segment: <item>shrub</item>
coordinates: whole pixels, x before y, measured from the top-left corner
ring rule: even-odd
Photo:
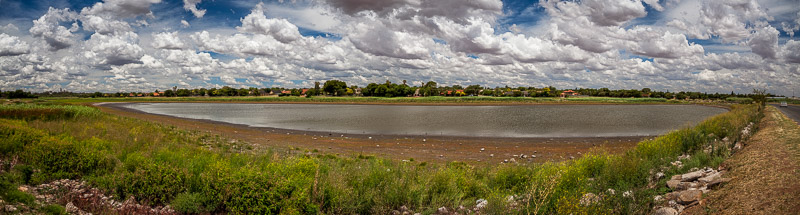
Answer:
[[[63,206],[52,204],[53,205],[49,205],[42,208],[42,210],[45,214],[52,215],[64,215],[68,214]]]

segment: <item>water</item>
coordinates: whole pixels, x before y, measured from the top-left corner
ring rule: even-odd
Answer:
[[[210,120],[252,126],[311,131],[359,134],[415,135],[474,136],[489,137],[596,137],[657,135],[697,123],[708,117],[725,112],[722,108],[692,105],[548,105],[526,106],[417,106],[395,105],[346,105],[324,104],[249,104],[227,103],[130,103],[122,106],[146,112],[188,118]]]

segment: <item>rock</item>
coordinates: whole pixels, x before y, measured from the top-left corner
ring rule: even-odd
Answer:
[[[393,210],[389,213],[392,215],[401,215],[403,214],[399,211],[397,210]]]
[[[681,175],[673,175],[671,178],[671,180],[681,180]]]
[[[657,209],[650,214],[655,215],[677,215],[679,214],[678,211],[670,207],[662,207]]]
[[[4,209],[5,209],[5,211],[10,213],[11,212],[17,211],[17,208],[15,206],[11,205],[6,205]]]
[[[437,209],[437,214],[448,214],[449,212],[446,207],[442,207]]]
[[[678,196],[679,196],[679,192],[673,192],[665,194],[665,200],[672,201],[677,200]]]
[[[664,177],[666,175],[662,172],[658,172],[657,174],[656,172],[655,179],[658,180]]]
[[[687,190],[693,188],[697,188],[698,186],[698,184],[693,182],[680,182],[675,189],[676,190]]]
[[[475,210],[476,208],[476,210],[480,210],[484,208],[488,205],[488,201],[484,199],[478,199],[476,202]]]
[[[698,179],[698,181],[708,184],[709,183],[712,181],[720,179],[721,174],[718,172],[711,174],[704,177]]]
[[[401,205],[400,211],[403,212],[409,211],[407,207],[404,205],[402,207]]]
[[[77,207],[71,202],[70,202],[65,205],[66,212],[67,212],[71,214],[78,214],[80,211],[81,210]]]
[[[678,203],[685,205],[698,201],[702,198],[702,191],[698,190],[688,190],[686,191],[682,191],[678,197]]]
[[[660,195],[656,195],[654,198],[654,202],[658,202],[664,200],[664,198]]]
[[[580,204],[583,206],[589,206],[596,203],[600,201],[600,198],[596,195],[592,193],[587,193],[585,194],[584,194],[580,201]]]
[[[133,205],[137,204],[136,200],[135,200],[134,196],[130,196],[123,204],[128,205]]]
[[[485,151],[485,148],[481,148],[480,151]]]
[[[615,190],[610,188],[606,191],[611,195],[615,195]]]
[[[623,197],[631,197],[633,196],[633,192],[631,191],[626,191],[624,192],[623,193]]]
[[[19,186],[18,189],[19,191],[24,192],[28,192],[29,188],[26,186]]]
[[[681,182],[680,180],[671,180],[667,181],[667,186],[672,189],[677,189],[677,188]]]
[[[710,181],[706,186],[710,189],[715,189],[720,185],[724,183],[726,183],[730,181],[732,179],[728,178],[717,178],[717,179]]]
[[[516,163],[516,160],[513,158],[512,158],[508,161],[511,163]]]
[[[700,170],[699,170],[692,172],[681,175],[681,180],[682,182],[686,182],[693,181],[703,176],[704,171]]]

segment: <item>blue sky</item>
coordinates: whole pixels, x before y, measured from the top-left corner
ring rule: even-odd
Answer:
[[[112,91],[146,91],[172,87],[217,87],[225,85],[236,87],[306,87],[314,82],[335,78],[359,85],[374,82],[409,80],[412,84],[433,80],[443,84],[502,86],[606,87],[620,89],[647,87],[669,91],[747,92],[755,88],[765,88],[774,93],[790,93],[800,79],[800,43],[794,36],[800,29],[800,2],[793,0],[698,1],[652,0],[587,0],[583,1],[479,0],[466,2],[459,0],[403,0],[377,1],[367,5],[357,0],[291,1],[126,0],[80,1],[60,0],[46,1],[0,0],[0,89],[5,90],[24,88],[37,90]]]

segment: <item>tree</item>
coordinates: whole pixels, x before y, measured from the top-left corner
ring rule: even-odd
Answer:
[[[325,93],[336,96],[341,96],[346,94],[347,90],[347,85],[345,82],[337,80],[329,80],[324,83],[323,90]]]

